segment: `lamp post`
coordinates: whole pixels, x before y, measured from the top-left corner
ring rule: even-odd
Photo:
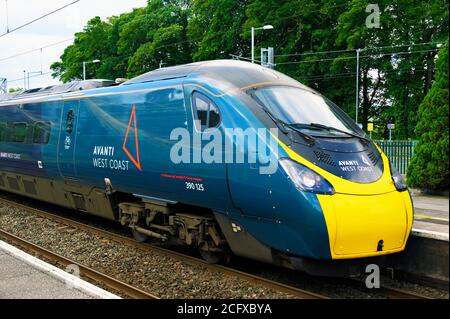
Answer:
[[[266,26],[256,28],[254,27],[251,28],[251,62],[253,63],[255,62],[254,55],[255,40],[254,39],[255,34],[255,30],[270,30],[274,28],[272,25],[264,25]]]
[[[34,71],[32,72],[27,72],[27,86],[29,90],[30,88],[30,75],[38,74],[41,75],[44,73],[41,71]]]
[[[10,32],[9,25],[9,19],[8,4],[8,0],[5,0],[6,12],[6,33],[9,33]]]
[[[86,65],[88,64],[92,64],[90,63],[94,64],[102,62],[101,61],[97,59],[95,60],[86,62],[85,60],[83,63],[83,80],[86,80]]]
[[[360,53],[368,49],[366,48],[362,48],[360,49],[356,49],[356,95],[356,108],[355,123],[359,125],[358,121],[360,120],[358,118],[359,114],[359,102],[360,80]]]
[[[359,104],[359,62],[361,49],[357,49],[356,52],[357,56],[356,77],[356,109],[355,120],[356,124],[358,124],[358,120]]]

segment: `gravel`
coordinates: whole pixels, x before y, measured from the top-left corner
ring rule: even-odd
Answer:
[[[4,204],[0,204],[0,228],[40,246],[134,286],[152,293],[162,298],[240,298],[249,299],[268,298],[272,299],[287,298],[293,298],[293,296],[236,277],[213,271],[201,266],[189,264],[166,256],[151,252],[144,252],[134,247],[92,234],[82,230],[67,228],[55,222]]]

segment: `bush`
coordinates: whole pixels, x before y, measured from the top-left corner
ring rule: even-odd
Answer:
[[[415,129],[416,133],[419,137],[419,142],[415,150],[415,154],[408,169],[407,175],[409,186],[433,190],[448,189],[449,185],[449,101],[448,74],[448,41],[440,51],[437,59],[436,66],[435,82],[419,107],[418,114],[419,121]]]

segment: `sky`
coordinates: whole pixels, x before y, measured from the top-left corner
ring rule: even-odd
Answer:
[[[42,87],[59,83],[59,79],[52,79],[51,74],[38,76],[42,70],[43,74],[51,72],[50,66],[53,62],[58,61],[64,50],[73,40],[66,41],[74,36],[74,33],[81,31],[88,21],[95,16],[99,16],[103,19],[115,15],[131,11],[135,8],[146,6],[147,0],[82,0],[62,10],[23,28],[1,37],[7,31],[6,2],[8,7],[9,29],[11,30],[74,1],[75,0],[0,0],[0,78],[8,78],[8,88],[24,87],[24,74],[30,73],[30,88]],[[8,58],[15,55],[35,49],[37,51],[17,57]],[[42,47],[63,41],[57,45],[46,48]]]

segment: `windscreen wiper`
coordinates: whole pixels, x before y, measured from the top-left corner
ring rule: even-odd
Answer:
[[[321,124],[316,123],[312,123],[308,126],[315,127],[325,129],[325,130],[338,132],[351,136],[355,137],[359,139],[363,140],[368,143],[371,143],[371,141],[363,136],[342,130],[334,127],[328,126]]]
[[[285,128],[287,127],[292,130],[296,132],[309,142],[310,146],[311,145],[315,144],[315,138],[310,135],[303,132],[299,129],[294,126],[283,121],[272,114],[267,108],[263,107],[263,109],[269,116],[277,125],[280,124]],[[283,132],[283,133],[287,134],[286,130],[280,128]]]
[[[252,87],[248,92],[252,97],[262,108],[275,123],[280,130],[285,134],[288,134],[287,130],[286,132],[286,127],[296,132],[309,142],[310,147],[311,146],[315,144],[315,138],[310,135],[303,132],[302,131],[291,124],[289,124],[276,117],[261,101],[254,93],[257,89],[256,87]],[[282,126],[284,127],[280,127],[280,123]]]

